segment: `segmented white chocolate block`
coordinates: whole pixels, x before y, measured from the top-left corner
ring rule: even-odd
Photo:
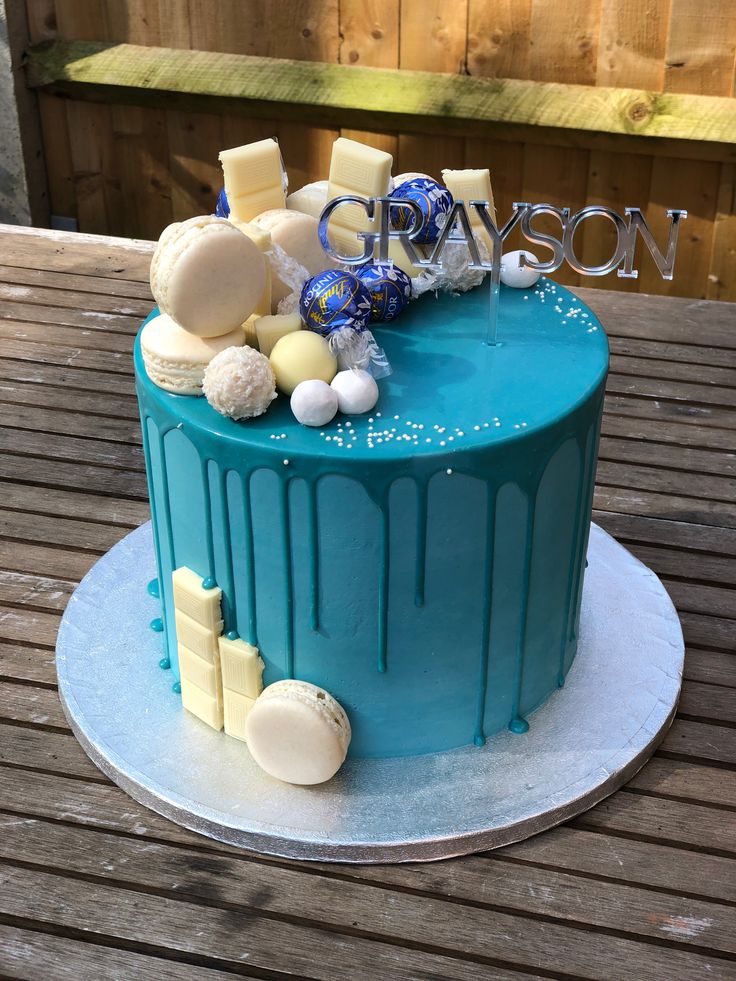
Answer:
[[[208,694],[182,675],[181,684],[182,703],[185,709],[214,729],[219,731],[223,728],[224,716],[222,699]]]
[[[219,644],[220,661],[223,687],[228,691],[232,691],[254,699],[258,697],[263,689],[262,674],[265,666],[257,648],[239,639],[231,640],[225,637],[219,637]]]
[[[442,171],[442,180],[455,199],[465,202],[466,210],[474,234],[482,239],[490,250],[492,246],[492,241],[485,228],[476,209],[469,207],[468,201],[476,200],[489,202],[488,213],[495,223],[496,216],[489,170],[485,169],[474,169],[452,170],[447,169]]]
[[[231,213],[237,219],[248,222],[266,210],[285,207],[285,195],[281,155],[277,142],[271,138],[239,147],[221,151],[219,157],[223,169],[225,188]]]
[[[247,718],[251,710],[256,703],[255,699],[225,688],[223,695],[224,717],[224,727],[226,735],[245,741],[245,726]]]
[[[177,611],[185,614],[202,626],[219,634],[222,628],[221,621],[221,602],[222,592],[220,588],[204,589],[203,584],[203,579],[187,567],[183,566],[173,572],[172,577],[174,604]]]
[[[340,137],[333,144],[327,196],[328,202],[335,197],[352,194],[367,198],[384,196],[389,192],[393,159],[391,154],[345,138]],[[364,209],[356,205],[342,205],[333,212],[329,225],[331,239],[335,241],[335,232],[341,229],[339,250],[346,255],[356,255],[362,253],[363,243],[357,237],[356,232],[370,230],[373,226]]]
[[[212,628],[205,627],[177,608],[175,612],[176,633],[178,643],[183,645],[198,656],[214,664],[218,653],[218,639],[223,627],[223,623],[220,619]]]
[[[198,655],[182,644],[178,643],[179,670],[181,679],[186,678],[211,697],[222,698],[222,680],[220,668],[219,654],[215,657],[214,661],[210,661]]]

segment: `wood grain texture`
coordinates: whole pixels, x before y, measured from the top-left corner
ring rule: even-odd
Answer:
[[[495,852],[438,863],[369,867],[299,863],[242,852],[172,824],[132,801],[93,767],[71,734],[55,690],[53,648],[62,610],[74,586],[103,552],[148,516],[129,353],[134,332],[150,302],[146,283],[152,244],[0,227],[0,432],[5,450],[0,458],[0,975],[21,978],[175,978],[223,981],[224,977],[298,978],[491,978],[506,981],[556,977],[690,981],[695,977],[732,978],[735,958],[736,840],[732,818],[736,800],[736,659],[733,654],[736,570],[734,304],[578,290],[608,326],[614,361],[604,420],[595,519],[662,576],[679,609],[688,646],[679,715],[657,754],[624,789],[567,825]],[[466,158],[494,153],[493,144],[467,145]]]
[[[456,119],[457,90],[415,115],[337,108],[219,99],[220,140],[211,102],[164,92],[157,104],[132,109],[130,95],[107,88],[96,97],[118,103],[112,120],[79,109],[67,112],[66,100],[42,91],[38,100],[47,159],[52,213],[78,219],[83,229],[155,237],[171,213],[182,218],[209,207],[209,187],[215,182],[217,150],[237,142],[226,133],[277,135],[290,152],[291,188],[325,177],[331,139],[340,132],[392,152],[398,169],[440,170],[478,160],[477,143],[497,147],[495,193],[504,203],[513,199],[525,156],[541,158],[539,192],[545,200],[560,190],[551,181],[565,152],[590,153],[587,176],[578,171],[577,197],[588,203],[605,201],[618,210],[633,204],[650,213],[697,196],[696,187],[707,188],[713,201],[699,202],[683,232],[695,235],[685,261],[679,263],[675,288],[651,274],[631,282],[612,275],[598,285],[621,291],[665,293],[720,299],[736,299],[733,168],[736,163],[736,125],[728,121],[722,144],[704,140],[708,114],[699,108],[691,117],[693,140],[629,136],[673,124],[680,113],[673,96],[706,94],[731,103],[736,92],[736,9],[730,0],[713,0],[702,8],[684,0],[579,0],[560,6],[540,0],[462,1],[436,0],[301,0],[287,4],[266,0],[226,0],[214,6],[199,0],[133,0],[126,4],[102,0],[27,0],[32,40],[107,41],[258,57],[279,57],[361,69],[367,67],[454,73],[457,82],[497,79],[581,82],[585,98],[568,106],[567,129],[556,127],[565,111],[556,89],[550,101],[550,125],[482,122],[475,118]],[[581,247],[585,259],[603,254],[611,247],[610,229],[602,223],[588,225]],[[101,204],[97,178],[98,161],[111,161],[106,200]],[[281,95],[303,97],[307,82],[289,84]],[[114,200],[116,182],[133,208],[121,208]],[[591,100],[610,90],[606,113]],[[579,126],[608,126],[613,118],[616,133],[604,133]],[[192,76],[194,62],[185,50],[184,77]],[[698,162],[671,169],[669,160]],[[509,88],[514,109],[524,106]],[[100,142],[96,150],[85,147],[89,138]],[[381,88],[372,86],[373,106]],[[438,80],[427,86],[439,95]],[[154,73],[164,64],[157,56]]]
[[[600,33],[596,73],[596,84],[616,86],[621,85],[634,85],[659,92],[663,87],[665,72],[664,59],[670,20],[671,0],[602,0],[600,11]]]

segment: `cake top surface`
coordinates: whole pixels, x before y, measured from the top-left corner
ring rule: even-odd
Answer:
[[[502,286],[497,346],[483,344],[489,303],[488,282],[462,295],[428,294],[413,302],[397,321],[373,326],[376,340],[385,350],[394,372],[380,383],[380,399],[372,412],[350,418],[341,414],[323,428],[310,428],[297,423],[290,409],[288,396],[280,394],[263,416],[238,423],[221,415],[201,397],[173,395],[154,386],[146,377],[137,342],[135,363],[140,380],[147,383],[148,395],[183,424],[258,450],[260,457],[273,451],[274,463],[296,462],[299,457],[318,455],[347,464],[349,458],[386,461],[486,449],[489,445],[517,439],[548,427],[586,400],[604,380],[609,359],[606,335],[596,316],[568,290],[543,276],[535,288],[519,290]]]

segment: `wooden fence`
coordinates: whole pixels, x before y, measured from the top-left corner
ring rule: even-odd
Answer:
[[[472,78],[520,79],[564,85],[565,117],[553,115],[562,90],[533,85],[536,101],[546,103],[543,124],[511,108],[505,117],[443,121],[442,104],[428,117],[371,112],[371,87],[366,83],[361,112],[312,107],[303,90],[265,108],[233,99],[195,98],[200,90],[183,65],[184,85],[170,85],[151,99],[152,73],[141,67],[135,86],[61,85],[63,73],[37,80],[52,214],[76,218],[81,230],[154,239],[169,221],[212,210],[221,179],[216,153],[221,148],[273,135],[279,139],[293,188],[326,176],[332,140],[341,133],[391,151],[399,171],[420,170],[438,176],[443,167],[490,166],[498,211],[507,215],[514,200],[545,201],[577,209],[587,203],[642,207],[658,235],[665,236],[665,207],[687,208],[689,217],[682,229],[675,280],[664,284],[648,256],[642,257],[638,281],[603,278],[596,284],[611,288],[736,300],[736,79],[736,2],[729,0],[567,0],[243,0],[26,0],[30,42],[95,41],[290,59],[336,65],[451,73]],[[590,114],[617,93],[595,91],[598,87],[635,89],[623,128],[597,122]],[[577,251],[590,264],[610,253],[608,231],[602,224],[586,226]],[[642,135],[654,115],[658,121],[657,136]],[[57,61],[80,49],[55,47]],[[578,275],[560,271],[557,278],[575,284]]]

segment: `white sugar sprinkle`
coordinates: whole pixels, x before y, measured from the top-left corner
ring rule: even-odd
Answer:
[[[446,471],[447,475],[451,475],[453,474],[453,470],[450,468],[449,467]]]
[[[284,459],[283,462],[284,465],[287,466],[289,465],[289,461],[288,459]]]

